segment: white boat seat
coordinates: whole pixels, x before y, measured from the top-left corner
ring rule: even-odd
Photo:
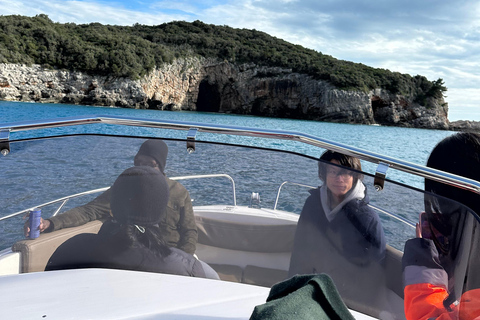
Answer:
[[[402,260],[403,252],[388,245],[387,245],[384,265],[385,271],[386,283],[387,287],[400,297],[403,299],[404,295],[403,281],[402,270]]]
[[[23,273],[44,271],[46,264],[53,253],[63,242],[77,234],[84,233],[97,233],[104,221],[98,220],[76,227],[67,228],[50,233],[43,233],[37,238],[32,240],[28,239],[17,241],[12,247],[12,251],[21,253],[20,272]]]
[[[284,221],[280,224],[278,220],[264,217],[251,217],[243,222],[238,216],[235,221],[222,219],[218,216],[204,216],[196,215],[196,220],[198,233],[197,254],[201,260],[205,261],[216,270],[222,280],[245,283],[268,287],[287,278],[289,262],[296,228],[296,221]]]
[[[254,252],[266,252],[270,253],[279,252],[291,252],[293,246],[296,227],[296,222],[293,221],[287,224],[265,224],[264,222],[257,224],[214,219],[203,216],[196,216],[196,221],[198,233],[198,242],[205,245],[218,247],[226,249]],[[263,217],[255,217],[259,219]],[[273,221],[275,219],[268,219]]]

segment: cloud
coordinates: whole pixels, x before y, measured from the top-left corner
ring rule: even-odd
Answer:
[[[156,25],[174,20],[187,20],[190,16],[179,14],[165,14],[160,11],[156,12],[146,12],[125,8],[121,2],[72,1],[67,1],[53,0],[49,1],[41,0],[19,1],[14,2],[12,7],[12,1],[0,0],[0,7],[2,7],[2,15],[8,15],[15,14],[27,16],[34,16],[40,14],[47,14],[52,21],[63,23],[71,22],[81,24],[95,22],[99,22],[103,24],[120,25],[132,25],[136,23],[151,25]]]
[[[460,89],[455,88],[448,90],[447,94],[448,98],[455,101],[455,107],[449,106],[449,121],[464,120],[471,120],[480,121],[480,90],[477,88],[472,89],[458,88]]]
[[[162,1],[146,0],[86,1],[32,0],[8,1],[0,0],[3,15],[16,14],[31,16],[45,12],[53,21],[81,23],[98,22],[105,24],[130,25],[135,23],[154,25],[175,20],[193,21],[200,20],[206,23],[259,30],[281,39],[319,51],[339,59],[362,63],[371,66],[414,75],[421,74],[432,80],[443,78],[449,90],[447,94],[451,112],[456,108],[467,105],[472,109],[478,103],[480,97],[472,92],[480,87],[480,2],[473,0],[461,0],[453,2],[427,0],[423,1],[413,0],[398,1],[388,0],[250,0]]]

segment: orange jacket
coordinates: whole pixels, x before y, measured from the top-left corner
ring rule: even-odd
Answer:
[[[406,286],[404,292],[405,315],[407,320],[425,320],[429,319],[442,320],[471,320],[480,318],[480,289],[476,289],[465,292],[461,297],[459,303],[451,306],[451,312],[444,307],[443,302],[448,295],[444,286],[437,286],[427,283],[419,283]]]
[[[449,276],[443,268],[439,258],[438,252],[435,246],[431,240],[419,238],[407,240],[405,246],[404,255],[402,259],[402,263],[404,282],[405,286],[404,291],[404,303],[405,315],[407,320],[426,320],[430,319],[441,320],[480,320],[480,289],[475,289],[465,292],[458,301],[449,306],[451,310],[447,310],[444,305],[444,300],[449,296],[448,289]]]

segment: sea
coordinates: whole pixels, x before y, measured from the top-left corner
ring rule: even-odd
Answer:
[[[32,103],[0,101],[0,123],[4,123],[78,116],[105,115],[112,115],[164,120],[196,122],[208,124],[218,124],[267,129],[291,131],[312,135],[370,151],[424,166],[433,147],[440,141],[455,132],[450,131],[395,127],[387,126],[332,123],[306,120],[299,120],[253,116],[202,112],[149,110],[124,108],[42,103]],[[11,134],[11,139],[16,138],[15,134]],[[278,148],[278,141],[273,142]]]
[[[58,104],[13,102],[0,101],[0,124],[33,120],[41,120],[77,116],[108,115],[123,116],[147,119],[174,121],[193,122],[207,124],[217,124],[255,128],[278,130],[301,133],[340,143],[416,164],[425,165],[431,151],[437,143],[454,132],[450,131],[366,125],[343,124],[304,120],[298,120],[252,116],[199,112],[179,111],[141,110],[124,108]],[[387,178],[416,188],[423,189],[423,179],[402,175],[396,176],[395,172],[388,172]],[[262,146],[267,148],[286,149],[288,143],[280,140],[264,141]],[[302,153],[318,158],[318,149],[312,146],[306,145],[296,150]],[[36,132],[30,131],[26,133],[17,133],[13,132],[9,135],[11,140],[35,137]],[[362,163],[363,169],[368,173],[375,173],[376,166]],[[61,132],[74,133],[83,130],[76,127],[68,127]],[[127,133],[134,135],[142,135],[141,129],[133,128]],[[276,168],[273,174],[281,174],[292,168]],[[103,133],[112,133],[112,127],[106,126]],[[236,137],[233,143],[242,144],[242,137]],[[2,179],[2,170],[0,166],[0,179]],[[0,240],[0,250],[4,248]],[[176,130],[184,135],[185,132]]]
[[[215,124],[296,132],[310,135],[409,162],[421,165],[425,165],[431,151],[437,143],[454,132],[450,131],[395,127],[388,126],[349,124],[252,116],[203,112],[181,111],[167,111],[78,105],[0,101],[0,124],[33,120],[41,120],[77,116],[110,115],[171,121],[195,122],[205,124]],[[388,177],[393,180],[423,189],[423,179],[412,177],[405,177],[392,172]],[[262,141],[262,147],[272,147],[278,149],[287,149],[288,142],[276,140]],[[315,157],[319,156],[317,148],[307,145],[296,146],[296,151]],[[34,137],[42,132],[28,131],[24,133],[10,133],[10,140]],[[69,127],[57,132],[68,133],[89,132],[77,127]],[[126,133],[133,135],[141,135],[149,130],[133,128]],[[375,173],[376,166],[368,163],[363,163],[365,172]],[[241,137],[236,137],[233,142],[248,144],[247,140],[243,141]],[[112,133],[113,129],[106,125],[102,133]]]

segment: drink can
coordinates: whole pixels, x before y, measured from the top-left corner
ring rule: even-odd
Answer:
[[[30,230],[29,238],[32,239],[38,238],[40,234],[39,225],[40,227],[41,217],[41,209],[39,208],[35,208],[31,210],[30,210],[29,214]]]

